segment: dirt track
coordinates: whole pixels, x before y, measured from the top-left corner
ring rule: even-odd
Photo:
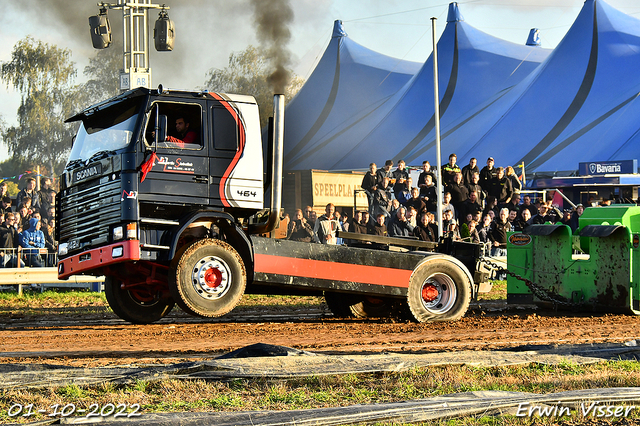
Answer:
[[[160,323],[145,326],[128,324],[111,314],[72,317],[46,316],[21,319],[5,319],[0,327],[0,362],[46,362],[88,366],[139,363],[171,363],[177,360],[205,358],[255,343],[267,343],[309,350],[335,353],[376,352],[388,351],[425,352],[465,349],[495,349],[525,345],[616,342],[620,343],[640,338],[640,318],[621,315],[589,315],[569,316],[561,313],[528,311],[493,314],[476,309],[458,322],[421,324],[383,320],[365,320],[335,319],[321,307],[305,310],[283,307],[277,312],[271,312],[268,321],[260,322],[247,313],[237,314],[214,321],[199,320],[173,313]]]

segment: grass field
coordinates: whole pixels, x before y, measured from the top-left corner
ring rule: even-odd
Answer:
[[[498,390],[546,393],[588,388],[640,386],[640,365],[634,361],[620,361],[587,365],[566,364],[553,367],[535,364],[524,366],[481,368],[466,366],[442,366],[416,369],[399,373],[356,374],[312,377],[284,380],[234,380],[228,381],[176,380],[157,382],[139,382],[126,386],[107,384],[94,387],[80,387],[75,385],[37,390],[0,390],[0,422],[23,421],[27,419],[8,416],[9,409],[17,402],[23,405],[31,404],[35,407],[49,407],[57,403],[61,407],[70,404],[86,409],[92,404],[140,404],[140,413],[161,412],[173,412],[283,410],[304,409],[402,401],[477,390]],[[558,424],[556,418],[528,419],[507,416],[498,418],[486,417],[447,420],[435,424],[466,425]],[[29,417],[29,421],[47,418],[41,415]]]

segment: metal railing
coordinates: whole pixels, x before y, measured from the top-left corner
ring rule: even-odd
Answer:
[[[19,248],[17,249],[0,249],[0,285],[14,286],[18,286],[18,294],[23,294],[23,286],[37,284],[43,290],[48,287],[65,288],[88,288],[94,291],[100,291],[104,277],[97,277],[80,275],[71,277],[67,280],[59,280],[57,270],[57,253],[51,253],[46,249],[37,249],[37,255],[42,259],[42,266],[29,266],[30,262],[29,256],[36,253],[26,253],[30,250]]]

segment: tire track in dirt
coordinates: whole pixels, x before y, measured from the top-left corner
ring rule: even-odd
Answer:
[[[386,320],[360,320],[325,318],[319,312],[281,312],[279,320],[264,321],[242,320],[241,316],[219,321],[193,320],[174,315],[159,323],[148,325],[132,325],[112,318],[79,317],[72,320],[62,318],[59,325],[55,325],[55,317],[37,317],[12,323],[4,322],[4,328],[0,328],[0,362],[30,359],[82,362],[92,363],[107,358],[111,364],[120,361],[125,364],[139,358],[152,359],[160,363],[164,359],[205,358],[256,343],[266,343],[316,351],[343,353],[394,351],[417,352],[448,351],[467,349],[499,349],[531,344],[619,343],[640,338],[640,317],[620,315],[588,315],[566,316],[554,312],[526,313],[511,315],[487,315],[483,312],[470,314],[456,322],[432,323],[421,324]]]

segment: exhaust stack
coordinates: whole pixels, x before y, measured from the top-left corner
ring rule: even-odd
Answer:
[[[283,94],[276,94],[274,97],[273,133],[271,139],[273,147],[272,149],[271,170],[271,180],[270,184],[271,188],[270,209],[268,220],[265,222],[251,225],[249,231],[253,234],[260,234],[270,232],[278,226],[279,222],[279,215],[282,203],[282,187],[283,165],[284,137],[284,117],[285,99]]]
[[[282,202],[282,187],[283,165],[284,135],[284,118],[285,98],[283,94],[276,94],[274,97],[274,141],[272,167],[271,198],[271,214],[275,213],[278,219]]]

